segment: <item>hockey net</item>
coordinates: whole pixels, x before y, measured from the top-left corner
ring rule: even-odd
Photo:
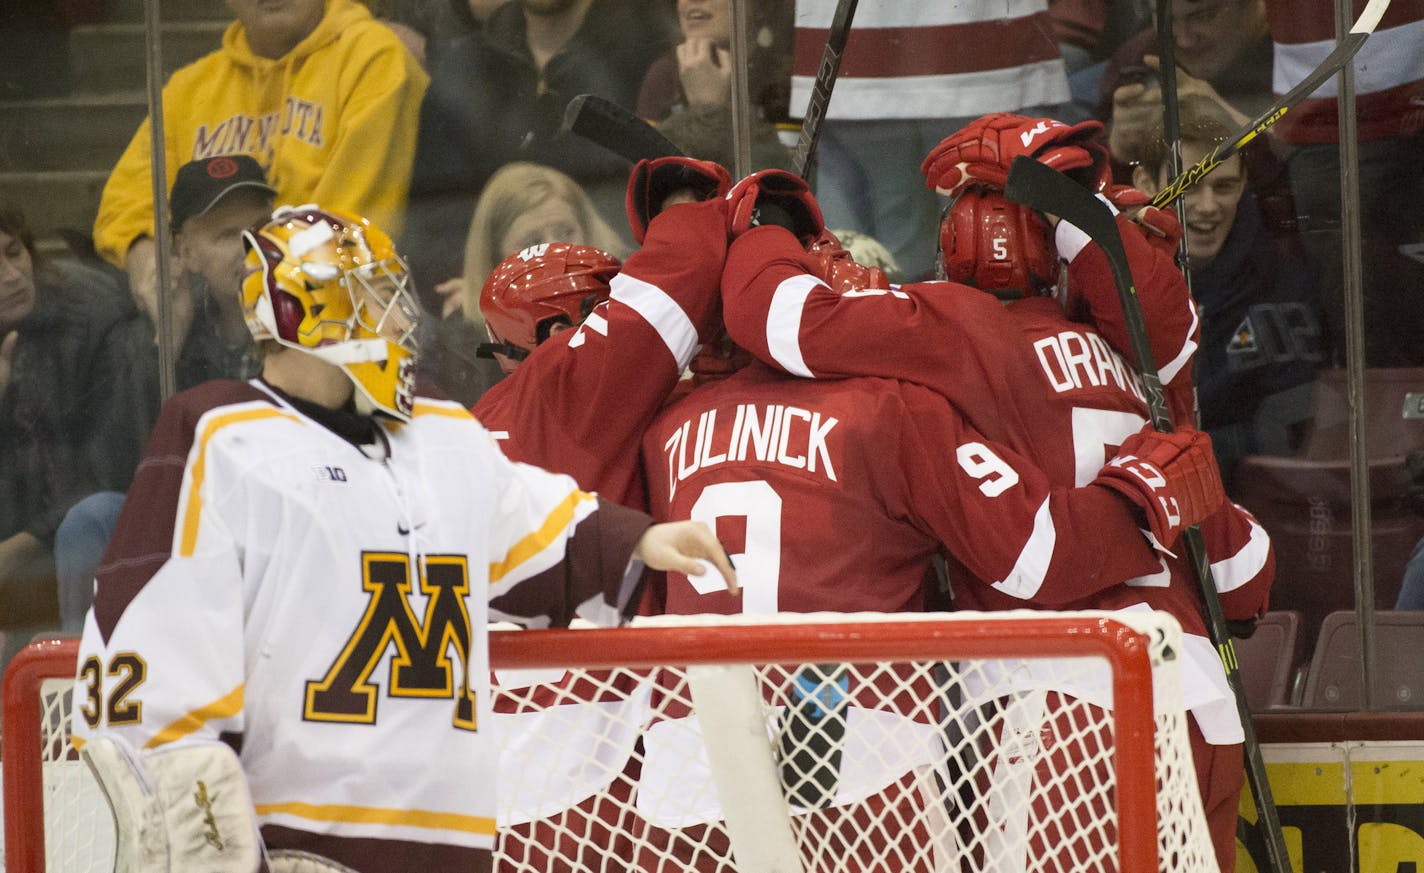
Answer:
[[[1178,624],[1163,614],[1017,612],[992,614],[663,617],[630,628],[493,633],[490,650],[498,681],[493,724],[501,739],[499,871],[942,871],[1201,871],[1217,869],[1198,795],[1181,704]],[[5,676],[3,746],[6,871],[106,871],[112,869],[113,823],[101,792],[69,742],[70,695],[77,643],[57,640],[34,643],[15,659]]]

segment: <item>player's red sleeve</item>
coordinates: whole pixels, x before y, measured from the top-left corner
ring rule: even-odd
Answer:
[[[1200,528],[1207,554],[1211,557],[1212,577],[1218,592],[1224,616],[1229,620],[1244,620],[1259,616],[1267,610],[1270,591],[1275,576],[1275,556],[1268,534],[1251,514],[1239,505],[1227,503],[1201,523]]]
[[[630,284],[641,283],[653,286],[678,308],[701,342],[713,340],[719,303],[718,284],[727,255],[725,205],[718,199],[674,205],[660,212],[650,223],[642,247],[627,258],[614,282],[614,297],[628,301],[637,297],[627,289]],[[686,364],[682,357],[685,352],[676,333],[678,315],[660,308],[638,309],[645,319],[658,328],[665,347],[679,359],[679,372]]]
[[[1093,485],[1076,488],[1053,488],[1039,467],[1005,446],[988,441],[966,424],[941,397],[909,384],[903,387],[907,415],[901,416],[901,433],[886,435],[887,445],[898,445],[907,509],[970,575],[1002,596],[969,593],[969,603],[1005,606],[1017,601],[1053,609],[1078,601],[1130,579],[1150,574],[1159,568],[1157,557],[1141,532],[1139,516],[1129,503],[1108,489]]]
[[[954,376],[973,364],[974,351],[1000,345],[982,315],[992,320],[1001,304],[991,296],[947,283],[923,283],[900,287],[851,290],[839,294],[814,275],[818,260],[807,254],[789,231],[771,225],[752,229],[732,242],[722,280],[723,319],[732,340],[768,365],[794,375],[811,378],[867,376],[898,379],[927,386],[958,404],[963,380]]]
[[[582,487],[621,504],[642,508],[645,500],[638,458],[641,435],[666,400],[698,347],[699,337],[711,332],[717,309],[718,283],[726,253],[725,221],[715,200],[672,206],[651,221],[643,248],[629,257],[613,281],[610,299],[596,307],[579,327],[555,335],[535,349],[514,372],[483,395],[471,411],[498,438],[507,457],[571,475]]]
[[[1121,214],[1117,220],[1144,318],[1155,364],[1164,387],[1191,384],[1191,363],[1200,339],[1200,325],[1197,310],[1184,279],[1171,259],[1149,243],[1138,228]],[[1068,286],[1086,311],[1071,313],[1079,320],[1093,324],[1108,343],[1129,361],[1134,360],[1121,304],[1106,256],[1096,244],[1087,244],[1069,261]]]

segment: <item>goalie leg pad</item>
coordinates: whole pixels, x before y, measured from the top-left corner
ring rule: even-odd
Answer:
[[[303,851],[281,849],[272,851],[269,855],[269,868],[272,873],[358,873],[355,870],[332,860]]]
[[[106,737],[95,737],[84,745],[82,755],[99,781],[114,812],[117,829],[117,873],[255,873],[262,868],[264,858],[253,805],[239,761],[229,745],[215,742],[138,752]]]

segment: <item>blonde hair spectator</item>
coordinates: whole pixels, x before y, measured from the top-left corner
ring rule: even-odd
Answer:
[[[567,175],[547,166],[524,162],[516,162],[504,166],[491,177],[477,201],[465,245],[463,311],[466,319],[481,323],[479,303],[481,289],[487,276],[505,257],[531,245],[557,241],[593,246],[623,258],[627,253],[628,245],[598,213],[589,196],[577,182]]]

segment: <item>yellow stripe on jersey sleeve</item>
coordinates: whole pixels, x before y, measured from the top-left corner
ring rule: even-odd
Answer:
[[[295,421],[300,420],[289,413],[270,407],[260,407],[241,410],[215,416],[208,420],[200,436],[197,457],[192,469],[187,506],[183,513],[182,536],[180,543],[180,556],[190,557],[195,547],[202,507],[201,486],[204,480],[208,443],[215,434],[224,427],[237,423],[268,418],[282,417]]]
[[[413,416],[434,415],[462,419],[473,420],[473,416],[468,409],[453,403],[439,403],[417,400],[413,406]]]
[[[242,709],[244,700],[244,685],[239,685],[226,695],[186,714],[160,730],[145,744],[144,749],[151,749],[182,738],[197,731],[210,720],[233,716]]]
[[[501,561],[490,563],[489,580],[491,584],[495,583],[521,564],[548,547],[571,523],[577,506],[587,500],[595,500],[595,495],[575,489],[559,503],[543,522],[538,529],[523,538],[512,547]]]
[[[255,811],[260,816],[284,814],[317,821],[403,826],[491,835],[496,831],[495,818],[422,810],[380,808],[330,804],[315,804],[300,802],[256,804]]]

